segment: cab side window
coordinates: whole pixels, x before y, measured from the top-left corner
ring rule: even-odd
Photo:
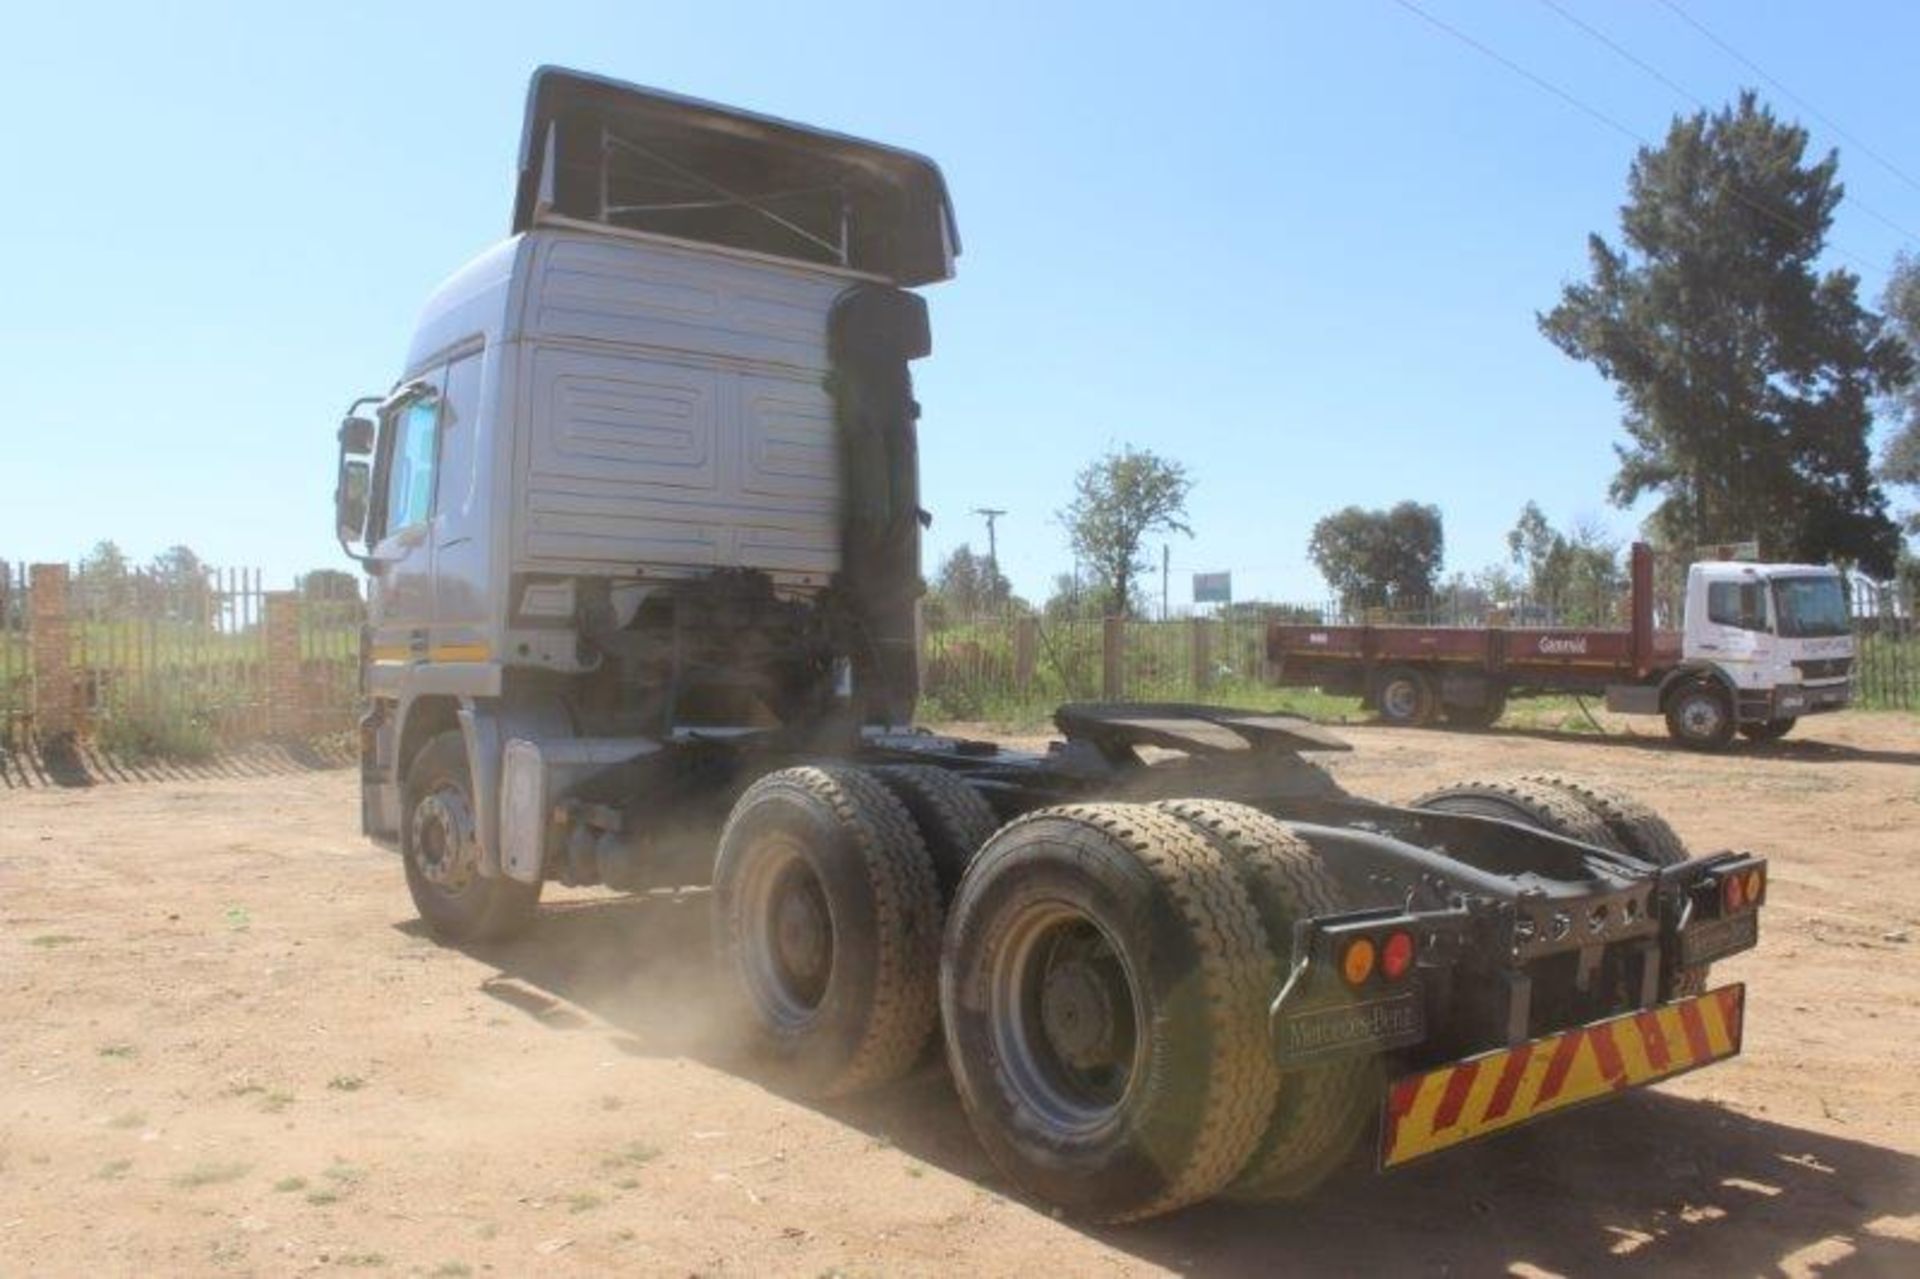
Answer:
[[[1746,630],[1763,631],[1767,629],[1765,598],[1762,586],[1756,582],[1713,582],[1708,584],[1708,613],[1710,622]]]
[[[394,434],[386,499],[386,531],[391,534],[424,522],[431,516],[438,454],[438,424],[442,398],[435,392],[413,400],[402,408],[392,424]]]

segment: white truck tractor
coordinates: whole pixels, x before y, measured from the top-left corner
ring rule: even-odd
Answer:
[[[913,729],[921,512],[910,363],[930,351],[923,287],[950,276],[959,244],[941,173],[925,158],[861,140],[553,68],[532,79],[510,235],[455,274],[429,301],[396,383],[354,404],[339,429],[338,533],[372,578],[360,747],[364,831],[399,854],[413,899],[432,933],[454,945],[541,944],[535,907],[544,886],[710,885],[716,947],[742,1027],[794,1086],[832,1094],[885,1083],[919,1060],[939,1028],[968,1118],[992,1155],[1031,1195],[1095,1220],[1147,1217],[1212,1195],[1277,1196],[1307,1188],[1371,1134],[1388,1168],[1738,1052],[1744,988],[1707,988],[1708,965],[1755,944],[1766,864],[1741,851],[1691,858],[1657,815],[1615,792],[1551,776],[1461,783],[1402,808],[1351,796],[1307,756],[1346,746],[1290,716],[1187,705],[1070,705],[1055,715],[1063,740],[1035,753]]]

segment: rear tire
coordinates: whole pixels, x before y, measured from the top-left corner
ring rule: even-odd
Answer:
[[[1411,808],[1467,814],[1516,822],[1571,839],[1620,852],[1628,851],[1602,818],[1577,799],[1557,787],[1532,780],[1513,778],[1470,780],[1422,794],[1410,803]]]
[[[1223,1193],[1226,1198],[1257,1201],[1298,1197],[1312,1190],[1348,1157],[1369,1119],[1381,1079],[1378,1059],[1369,1058],[1310,1067],[1279,1074],[1274,1111],[1251,1157]],[[1279,820],[1250,806],[1225,801],[1191,799],[1164,801],[1155,805],[1211,837],[1232,862],[1259,916],[1281,981],[1291,965],[1293,928],[1298,920],[1341,913],[1351,908],[1338,883],[1310,847]]]
[[[1755,742],[1767,742],[1781,739],[1791,732],[1797,722],[1797,717],[1782,717],[1770,719],[1761,723],[1741,725],[1739,731],[1742,735]]]
[[[471,776],[462,732],[450,729],[429,739],[409,764],[403,789],[402,850],[407,885],[415,905],[434,938],[453,944],[501,942],[523,932],[534,919],[542,884],[526,884],[502,874],[482,875]]]
[[[1023,1189],[1078,1216],[1110,1222],[1150,1217],[1203,1199],[1227,1185],[1254,1152],[1272,1111],[1276,1076],[1263,1028],[1275,972],[1258,916],[1232,865],[1216,843],[1170,814],[1132,804],[1088,804],[1041,810],[1004,826],[973,861],[953,902],[943,953],[941,993],[950,1068],[970,1123],[993,1161]]]
[[[1483,703],[1477,706],[1464,706],[1448,704],[1441,709],[1449,725],[1459,728],[1479,730],[1489,728],[1503,716],[1506,708],[1506,693],[1489,690]]]
[[[1563,790],[1600,818],[1628,854],[1662,868],[1689,860],[1690,854],[1672,826],[1650,807],[1614,788],[1557,775],[1529,775],[1525,780]],[[1711,966],[1702,965],[1676,973],[1674,997],[1681,997],[1702,993],[1707,989]]]
[[[942,902],[950,900],[970,860],[1001,825],[995,813],[981,794],[950,770],[924,765],[885,765],[870,770],[908,810],[932,859]]]
[[[1694,680],[1680,686],[1668,696],[1665,717],[1670,736],[1685,747],[1702,751],[1720,751],[1734,739],[1736,725],[1732,703],[1725,690],[1718,684],[1708,680]]]
[[[867,772],[846,765],[789,768],[760,778],[737,801],[721,837],[713,884],[721,963],[737,978],[754,1040],[789,1072],[794,1086],[813,1095],[839,1095],[883,1083],[906,1072],[928,1041],[936,1016],[940,905],[932,863],[906,808]]]
[[[1383,722],[1396,726],[1421,726],[1430,723],[1436,712],[1436,696],[1430,680],[1421,672],[1408,667],[1395,667],[1383,672],[1375,693],[1376,707]]]

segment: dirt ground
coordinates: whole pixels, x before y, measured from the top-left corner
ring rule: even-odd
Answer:
[[[1775,747],[1706,758],[1670,750],[1663,740],[1355,728],[1337,770],[1353,790],[1394,799],[1460,776],[1547,768],[1609,778],[1659,805],[1697,851],[1746,846],[1773,858],[1761,950],[1723,965],[1718,976],[1751,983],[1745,1056],[1730,1063],[1381,1178],[1356,1168],[1301,1203],[1254,1208],[1215,1203],[1123,1230],[1081,1228],[1013,1195],[976,1148],[937,1064],[877,1095],[820,1106],[776,1094],[715,1026],[705,897],[557,894],[528,940],[470,954],[435,946],[418,930],[397,862],[359,839],[354,776],[333,770],[0,792],[0,1275],[380,1271],[411,1274],[884,1274],[1407,1273],[1920,1274],[1920,720],[1849,713]]]

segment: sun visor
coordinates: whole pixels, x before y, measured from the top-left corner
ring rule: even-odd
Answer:
[[[523,131],[512,230],[517,234],[548,220],[595,224],[858,270],[906,287],[949,279],[960,246],[945,185],[936,164],[912,153],[727,107],[548,66],[533,75]]]

